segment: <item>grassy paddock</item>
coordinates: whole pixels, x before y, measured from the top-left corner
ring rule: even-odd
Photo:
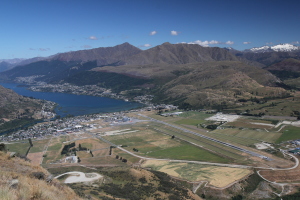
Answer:
[[[220,129],[214,130],[213,134],[214,133],[223,134],[225,135],[232,136],[234,137],[225,137],[229,140],[231,140],[232,138],[233,141],[238,140],[248,140],[249,144],[254,143],[261,141],[271,142],[272,143],[276,141],[281,135],[281,133],[275,132],[267,132],[263,130],[257,131],[259,130],[242,130],[235,128],[229,128],[227,129]]]
[[[165,149],[149,153],[148,156],[150,157],[171,159],[186,160],[202,161],[213,162],[219,162],[224,163],[228,162],[228,160],[222,157],[218,156],[198,147],[188,144],[182,144],[182,145]]]
[[[173,139],[168,135],[163,134],[159,133],[152,129],[144,129],[146,130],[134,133],[120,135],[110,136],[106,136],[106,139],[118,145],[126,145],[124,148],[137,154],[143,156],[159,158],[175,159],[186,160],[193,160],[215,162],[228,162],[228,160],[199,147],[190,144],[177,139]],[[138,149],[138,152],[134,152],[132,148]]]
[[[207,121],[203,120],[195,119],[182,119],[177,121],[176,120],[175,124],[180,124],[191,125],[198,126],[196,125],[201,124]]]
[[[281,130],[283,133],[276,141],[276,143],[280,143],[285,141],[292,140],[300,139],[300,127],[291,126],[287,126]]]
[[[49,140],[50,139],[46,139],[44,140],[32,141],[33,145],[34,146],[30,149],[30,153],[42,152],[43,151],[45,146],[48,144]]]
[[[25,154],[28,149],[30,145],[28,141],[29,140],[25,140],[25,141],[18,143],[16,143],[6,144],[6,148],[11,152],[16,152],[21,154]]]

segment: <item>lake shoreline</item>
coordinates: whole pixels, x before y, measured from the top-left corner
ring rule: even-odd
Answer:
[[[89,114],[103,113],[123,111],[128,110],[145,107],[147,105],[141,103],[126,101],[122,99],[116,99],[107,97],[103,97],[86,95],[72,94],[68,93],[48,92],[37,92],[29,90],[24,84],[20,83],[6,83],[0,82],[0,86],[1,85],[6,88],[11,89],[15,92],[23,96],[32,97],[38,99],[42,99],[56,103],[58,105],[54,108],[54,112],[62,117],[64,117],[68,115],[77,116]]]

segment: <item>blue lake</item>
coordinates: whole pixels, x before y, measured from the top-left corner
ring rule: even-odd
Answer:
[[[17,93],[24,96],[33,97],[39,99],[43,99],[47,100],[52,101],[58,104],[58,106],[55,110],[56,113],[62,117],[63,117],[69,114],[76,116],[88,114],[100,113],[115,112],[133,109],[144,106],[142,104],[134,102],[127,102],[122,100],[114,99],[103,97],[99,97],[83,95],[77,95],[61,93],[41,92],[34,92],[29,90],[25,87],[18,87],[19,84],[9,83],[0,83],[3,87],[11,89]]]

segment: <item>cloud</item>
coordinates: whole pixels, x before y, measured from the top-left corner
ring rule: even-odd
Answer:
[[[232,41],[228,41],[224,43],[228,45],[233,45],[235,43]]]
[[[151,31],[149,35],[152,35],[150,36],[157,34],[157,31],[152,31],[152,33]]]
[[[224,44],[228,45],[232,45],[235,43],[232,41],[223,42],[215,40],[207,41],[207,40],[205,41],[197,40],[195,41],[187,43],[190,44],[196,44],[200,45],[204,47],[209,47],[211,45]]]
[[[252,42],[243,42],[243,44],[250,44]]]
[[[72,45],[70,46],[64,47],[67,48],[74,48],[76,47]]]
[[[179,32],[177,31],[173,31],[175,30],[171,31],[171,35],[175,36],[179,34]]]
[[[88,45],[84,45],[80,47],[88,49],[86,48],[92,48],[92,46]]]
[[[87,39],[93,40],[97,40],[99,39],[95,36],[91,36]]]
[[[219,44],[223,43],[215,40],[207,41],[196,40],[196,41],[188,43],[189,44],[197,44],[202,46],[207,47],[210,45]]]
[[[49,51],[51,49],[49,48],[39,48],[39,51]]]
[[[34,51],[36,50],[41,51],[49,51],[51,49],[49,48],[39,48],[37,49],[31,48],[28,49]]]
[[[143,45],[138,46],[140,47],[151,47],[153,45],[149,44],[145,44]]]

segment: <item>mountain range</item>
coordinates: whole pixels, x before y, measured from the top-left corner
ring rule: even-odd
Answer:
[[[293,85],[293,88],[298,88],[296,80],[292,84],[286,79],[282,79],[274,69],[276,63],[284,62],[288,59],[294,59],[293,63],[297,63],[300,53],[299,47],[288,44],[284,44],[241,51],[230,48],[205,47],[195,44],[171,44],[167,42],[146,50],[142,50],[127,43],[122,44],[112,47],[105,47],[57,54],[47,58],[37,58],[30,60],[21,60],[22,65],[0,73],[1,80],[14,81],[19,77],[35,77],[36,81],[43,81],[49,83],[69,83],[77,85],[96,84],[112,89],[116,92],[129,95],[133,90],[143,94],[155,94],[157,101],[178,104],[187,104],[191,107],[210,107],[221,104],[236,105],[238,98],[250,98],[251,94],[258,93],[260,98],[264,98],[268,96],[279,97],[289,95],[286,89]],[[284,71],[291,72],[290,68]]]

